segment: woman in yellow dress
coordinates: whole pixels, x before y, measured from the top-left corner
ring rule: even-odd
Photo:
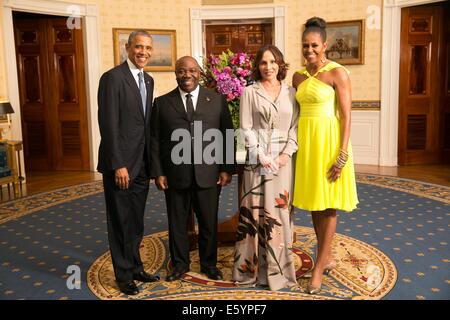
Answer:
[[[335,233],[337,221],[336,210],[351,211],[356,208],[358,202],[357,195],[351,145],[349,140],[351,119],[351,87],[348,70],[337,63],[326,59],[325,52],[327,47],[326,38],[326,24],[323,19],[315,17],[306,21],[305,30],[302,36],[302,52],[307,62],[306,68],[296,72],[293,77],[293,86],[297,89],[296,98],[300,106],[300,114],[298,128],[298,143],[299,147],[296,160],[293,205],[301,209],[311,211],[314,228],[317,239],[317,253],[316,260],[307,289],[308,294],[320,293],[323,274],[336,267],[336,262],[332,256],[332,240]]]

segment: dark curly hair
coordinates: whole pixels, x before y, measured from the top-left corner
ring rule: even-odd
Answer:
[[[259,66],[261,62],[263,55],[266,51],[270,51],[274,56],[275,60],[279,67],[279,70],[276,78],[280,81],[284,80],[287,74],[287,69],[288,71],[289,64],[284,61],[283,55],[277,47],[273,45],[265,45],[259,49],[256,55],[253,70],[253,78],[257,81],[261,80],[262,78],[259,70]]]
[[[323,19],[319,17],[313,17],[309,19],[308,19],[305,24],[305,29],[302,36],[304,37],[307,33],[311,32],[315,32],[319,33],[323,41],[324,42],[325,42],[327,37],[326,30],[326,21]]]

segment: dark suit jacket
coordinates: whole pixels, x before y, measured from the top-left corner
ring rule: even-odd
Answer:
[[[98,117],[101,139],[99,150],[98,171],[105,174],[112,174],[117,168],[127,167],[130,179],[132,179],[137,176],[141,168],[144,157],[150,159],[150,121],[154,82],[152,77],[144,72],[144,78],[146,86],[147,96],[147,101],[145,117],[143,111],[142,102],[138,86],[129,68],[127,61],[114,68],[103,74],[100,80],[98,94]],[[146,164],[150,166],[150,160]],[[150,172],[150,167],[146,169]]]
[[[234,161],[230,164],[225,163],[226,158],[225,149],[226,145],[230,143],[234,146],[234,138],[230,141],[226,141],[226,129],[233,129],[231,118],[225,97],[211,90],[200,87],[199,95],[194,117],[194,121],[202,121],[202,134],[207,130],[213,128],[220,130],[224,139],[223,150],[223,164],[207,164],[202,160],[202,164],[176,164],[172,161],[171,156],[172,150],[180,141],[171,141],[172,132],[177,129],[185,129],[190,131],[191,124],[188,120],[185,108],[178,88],[165,95],[158,97],[155,101],[152,109],[151,124],[151,160],[152,166],[151,177],[163,176],[167,176],[169,187],[180,189],[192,187],[194,180],[200,188],[208,188],[216,185],[218,179],[219,173],[223,171],[233,174],[234,170]],[[211,143],[210,141],[202,141],[202,153],[207,145]]]

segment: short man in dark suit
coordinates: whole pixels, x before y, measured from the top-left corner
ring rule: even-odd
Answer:
[[[192,208],[196,215],[199,227],[199,250],[201,269],[210,279],[221,280],[223,276],[216,266],[217,260],[217,221],[218,201],[221,188],[230,183],[234,167],[234,157],[226,163],[226,146],[234,146],[233,134],[227,138],[226,129],[233,129],[231,118],[225,97],[215,92],[199,86],[200,68],[195,58],[187,56],[177,60],[175,73],[178,87],[169,93],[155,99],[152,111],[151,128],[151,150],[152,172],[157,188],[165,191],[169,228],[169,246],[173,269],[166,280],[173,281],[181,278],[190,269],[188,230],[188,221]],[[210,128],[224,137],[219,150],[223,161],[212,162],[203,160],[203,153],[209,142],[203,141],[203,134]],[[180,141],[171,137],[186,133],[189,147],[179,152]],[[179,162],[178,155],[187,160]]]
[[[101,139],[99,154],[98,171],[103,174],[103,182],[106,205],[109,244],[116,280],[121,291],[126,294],[131,295],[138,294],[139,290],[134,281],[149,282],[157,281],[159,277],[148,274],[144,270],[139,251],[144,229],[144,211],[149,188],[149,178],[151,165],[150,158],[150,120],[153,97],[154,80],[142,70],[148,62],[152,52],[152,37],[143,30],[137,30],[130,34],[126,48],[128,55],[127,61],[103,74],[100,80],[98,94],[98,117]]]

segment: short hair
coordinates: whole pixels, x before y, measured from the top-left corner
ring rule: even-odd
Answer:
[[[313,17],[309,19],[308,19],[305,24],[305,29],[303,33],[302,37],[306,35],[307,33],[311,32],[315,32],[319,33],[321,37],[323,42],[326,42],[327,37],[326,30],[326,21],[323,19],[319,17]]]
[[[289,64],[284,61],[284,57],[282,53],[276,46],[272,45],[265,45],[259,49],[256,55],[253,70],[253,78],[257,81],[262,79],[262,77],[259,70],[259,66],[261,62],[263,55],[266,51],[270,51],[274,56],[275,60],[279,67],[279,70],[276,78],[280,81],[284,80],[286,77]]]
[[[202,71],[202,70],[198,62],[194,57],[190,56],[183,56],[176,60],[175,65],[175,69],[178,69],[180,64],[183,60],[188,59],[195,61],[195,62],[197,65],[200,71]]]
[[[142,29],[139,29],[134,31],[129,35],[128,42],[128,46],[132,46],[131,45],[134,40],[136,36],[144,36],[149,38],[152,39],[152,36],[146,31]]]

